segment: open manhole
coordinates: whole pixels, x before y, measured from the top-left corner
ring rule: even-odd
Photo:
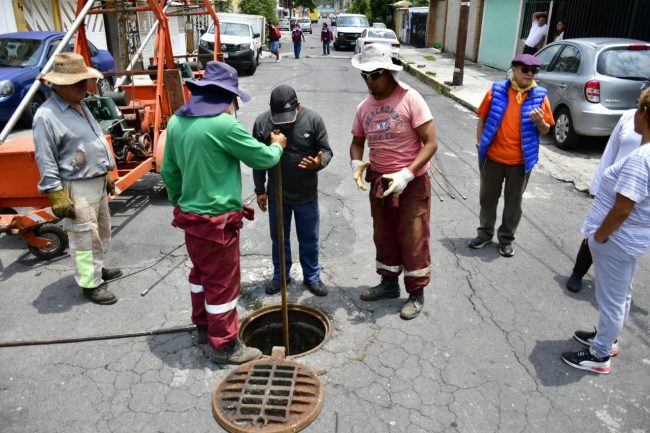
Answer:
[[[320,311],[312,307],[295,304],[288,304],[289,336],[290,349],[286,358],[301,356],[319,349],[324,343],[329,335],[330,325],[328,318]],[[260,349],[264,355],[271,356],[273,346],[284,346],[284,333],[282,311],[281,304],[262,308],[254,312],[242,321],[239,332],[240,341],[246,345]]]
[[[311,423],[318,415],[322,406],[324,389],[316,375],[309,367],[291,360],[284,359],[284,348],[275,347],[272,357],[249,362],[235,369],[220,381],[213,395],[212,404],[213,414],[218,423],[228,432],[243,433],[253,432],[270,433],[298,432]]]

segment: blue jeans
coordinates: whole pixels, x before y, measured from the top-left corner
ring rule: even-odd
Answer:
[[[292,215],[296,217],[296,231],[299,247],[299,256],[305,282],[310,284],[318,281],[320,277],[319,254],[319,228],[320,216],[318,199],[302,204],[283,204],[284,241],[285,249],[285,264],[286,274],[288,278],[292,263],[290,238]],[[273,280],[280,281],[280,272],[277,221],[277,207],[275,201],[269,199],[268,204],[270,231],[272,242],[272,257],[274,268]]]
[[[330,53],[330,42],[328,41],[323,41],[323,55],[329,55]]]
[[[294,55],[296,59],[299,59],[301,50],[301,42],[293,42],[294,48]]]

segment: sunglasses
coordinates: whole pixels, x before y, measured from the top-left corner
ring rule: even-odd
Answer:
[[[522,73],[526,74],[530,73],[535,74],[539,73],[540,69],[539,67],[534,67],[522,66],[521,69]]]
[[[375,80],[377,79],[384,73],[385,69],[379,69],[369,72],[361,72],[361,74],[362,78],[366,81],[371,80]]]

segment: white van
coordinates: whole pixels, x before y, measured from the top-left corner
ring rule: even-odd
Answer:
[[[261,16],[241,14],[218,14],[220,29],[221,50],[226,63],[234,67],[241,73],[254,74],[259,63],[263,43],[265,24],[265,18]],[[206,33],[201,36],[198,53],[214,55],[214,24],[212,24]],[[203,66],[209,61],[210,57],[201,57],[200,61]]]

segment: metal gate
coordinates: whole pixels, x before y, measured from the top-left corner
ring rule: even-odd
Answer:
[[[529,0],[524,4],[522,19],[522,26],[520,32],[520,38],[525,39],[531,26],[531,18],[533,13],[539,11],[551,11],[548,40],[552,41],[555,36],[555,27],[558,20],[563,20],[567,22],[567,27],[565,31],[565,38],[595,37],[611,37],[630,38],[650,41],[650,27],[647,22],[650,15],[650,0],[618,0],[614,2],[610,0]]]
[[[55,15],[53,12],[53,2],[48,1],[30,0],[13,0],[14,11],[16,15],[17,26],[19,31],[36,31],[59,30],[55,21]]]
[[[427,20],[428,14],[424,13],[413,13],[411,16],[411,25],[409,43],[411,45],[418,48],[422,48],[426,47],[426,34]]]

